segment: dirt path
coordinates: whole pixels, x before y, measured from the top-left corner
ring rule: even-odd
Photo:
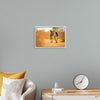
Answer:
[[[65,43],[63,42],[59,42],[62,40],[58,39],[58,43],[55,42],[55,39],[51,44],[50,39],[45,39],[43,42],[43,47],[64,47],[65,45]]]

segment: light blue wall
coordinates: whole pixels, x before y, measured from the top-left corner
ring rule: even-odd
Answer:
[[[60,83],[61,87],[68,88],[74,88],[73,83],[73,77],[77,74],[82,73],[87,75],[90,81],[90,84],[88,88],[100,88],[100,78],[99,80],[100,72],[100,0],[0,0],[0,71],[7,72],[20,72],[26,70],[27,72],[26,78],[27,77],[34,81],[37,85],[37,100],[40,100],[41,90],[42,89],[52,88],[55,81],[57,81]],[[35,32],[34,28],[35,24],[37,26],[48,26],[55,25],[59,26],[64,25],[62,26],[67,26],[67,48],[65,49],[36,49],[34,48],[35,44],[33,43],[36,41],[31,39],[35,39]]]

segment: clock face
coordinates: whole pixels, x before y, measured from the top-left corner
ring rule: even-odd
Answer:
[[[75,75],[74,82],[74,86],[79,89],[84,89],[88,86],[89,82],[88,78],[84,75],[80,74],[76,76]]]

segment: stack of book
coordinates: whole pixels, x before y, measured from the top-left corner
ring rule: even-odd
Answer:
[[[64,88],[52,88],[52,92],[55,93],[64,93],[64,91],[65,93]]]

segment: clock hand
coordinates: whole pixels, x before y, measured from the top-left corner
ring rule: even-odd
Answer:
[[[82,82],[85,77],[84,75],[81,81],[77,83],[77,85],[81,83],[82,83]]]
[[[81,84],[82,82],[85,77],[84,75],[82,79],[80,82]]]
[[[84,75],[81,81],[82,84],[83,79],[84,81],[85,76]]]
[[[81,83],[79,82],[78,82],[77,85]]]

